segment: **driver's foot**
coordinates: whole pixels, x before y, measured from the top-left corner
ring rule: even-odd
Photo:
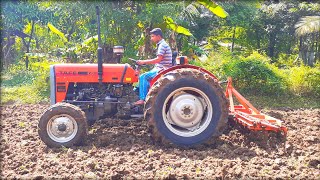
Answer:
[[[146,102],[143,100],[139,100],[135,102],[134,105],[142,105]]]

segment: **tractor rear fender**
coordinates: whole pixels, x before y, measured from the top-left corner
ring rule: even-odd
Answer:
[[[167,73],[174,70],[179,69],[189,68],[196,69],[211,76],[214,80],[218,81],[218,78],[210,72],[200,67],[192,65],[177,65],[163,71],[160,71],[158,75],[153,78],[150,82],[150,87],[162,76]]]

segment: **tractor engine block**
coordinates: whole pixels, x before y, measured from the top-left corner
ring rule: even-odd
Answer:
[[[67,94],[66,102],[79,106],[86,114],[88,121],[94,121],[98,119],[105,118],[116,114],[121,117],[128,117],[134,113],[138,113],[139,110],[133,108],[132,110],[131,105],[132,103],[138,100],[138,93],[134,91],[132,84],[104,84],[100,85],[99,83],[70,83]]]

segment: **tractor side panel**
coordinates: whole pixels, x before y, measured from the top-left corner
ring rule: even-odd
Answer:
[[[54,104],[62,101],[65,99],[68,89],[69,83],[98,83],[98,68],[97,64],[62,64],[58,65],[53,65],[52,70],[53,68],[54,74],[54,78],[50,77],[51,85],[54,80],[54,84],[51,87],[51,91],[54,90],[55,94],[51,94],[51,103]],[[103,66],[103,78],[102,82],[105,83],[123,84],[124,83],[132,84],[133,83],[138,82],[138,75],[132,67],[128,64],[107,64]]]
[[[189,68],[196,69],[209,75],[216,81],[218,81],[218,78],[210,72],[200,67],[191,65],[177,65],[163,71],[162,71],[150,81],[150,86],[151,86],[163,75],[171,71],[178,69]]]
[[[56,85],[56,102],[54,103],[61,102],[66,98],[67,90],[68,92],[69,83],[70,82],[57,82]]]

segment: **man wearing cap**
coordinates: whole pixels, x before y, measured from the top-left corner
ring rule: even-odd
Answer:
[[[152,41],[157,44],[157,54],[156,52],[157,57],[153,59],[141,60],[137,60],[137,64],[141,65],[148,64],[154,64],[155,66],[153,69],[139,76],[139,100],[133,104],[138,105],[143,105],[150,86],[150,82],[149,81],[155,77],[160,70],[163,70],[171,67],[172,65],[172,52],[170,46],[164,41],[162,32],[160,28],[156,28],[150,31],[151,37],[151,41]]]

